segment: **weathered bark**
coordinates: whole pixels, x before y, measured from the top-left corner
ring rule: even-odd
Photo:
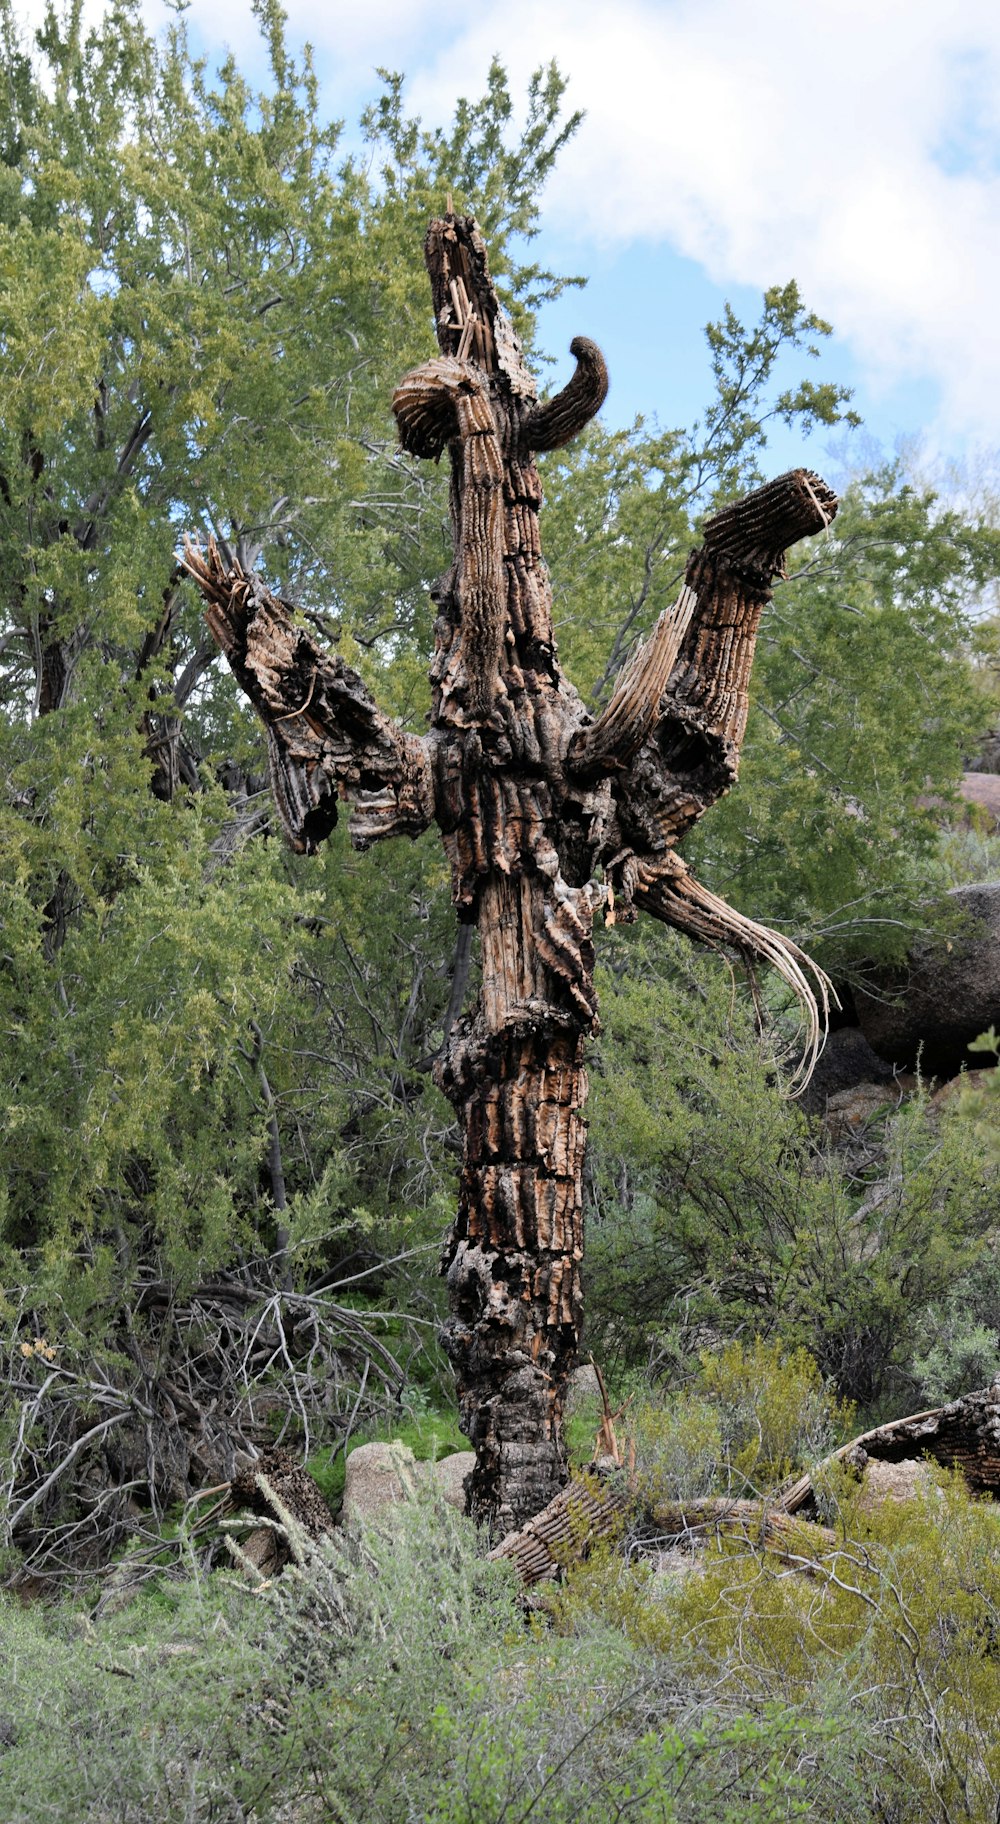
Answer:
[[[206,556],[187,545],[184,564],[206,595],[208,624],[238,681],[263,720],[268,740],[270,776],[276,804],[290,847],[311,854],[336,825],[340,794],[351,797],[351,840],[361,849],[384,835],[420,835],[433,817],[433,792],[426,743],[402,731],[378,709],[357,673],[338,657],[325,654],[294,623],[292,609],[272,596],[257,576],[245,576],[237,565],[225,572],[214,544]]]
[[[412,834],[436,819],[450,864],[458,917],[480,927],[483,985],[476,1009],[451,1023],[436,1075],[462,1120],[465,1142],[459,1209],[444,1255],[453,1312],[444,1337],[456,1376],[462,1421],[478,1455],[469,1498],[472,1516],[504,1533],[547,1505],[567,1480],[561,1405],[580,1336],[586,1037],[596,1028],[592,928],[596,911],[627,920],[639,906],[710,943],[731,943],[780,967],[809,1012],[812,1045],[819,1034],[816,1002],[801,953],[698,886],[672,850],[685,829],[735,780],[758,622],[789,543],[828,524],[837,502],[819,478],[796,470],[710,520],[678,601],[662,618],[596,723],[560,669],[554,645],[551,593],[538,535],[541,488],[533,454],[573,438],[603,401],[608,379],[600,351],[582,337],[572,343],[578,370],[561,395],[540,405],[512,326],[499,304],[475,221],[450,215],[431,224],[426,246],[441,354],[403,379],[392,402],[404,448],[422,458],[449,452],[455,564],[437,584],[431,732],[421,740],[394,727],[341,660],[322,654],[259,580],[192,553],[187,561],[209,600],[209,623],[267,727],[277,805],[293,846],[312,850],[335,822],[338,792],[353,799],[352,838],[360,847],[385,834]]]

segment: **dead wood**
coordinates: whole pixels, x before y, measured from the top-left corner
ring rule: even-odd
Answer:
[[[419,835],[433,818],[433,791],[425,742],[399,729],[377,706],[357,673],[337,656],[324,653],[295,621],[294,609],[272,594],[257,575],[246,576],[236,563],[227,570],[213,540],[205,553],[187,543],[183,565],[197,582],[207,602],[206,619],[237,680],[263,720],[268,740],[270,777],[275,801],[290,847],[311,854],[336,825],[340,795],[351,797],[351,841],[360,848],[391,834]]]
[[[333,1516],[318,1485],[293,1452],[281,1447],[271,1446],[263,1451],[255,1461],[241,1469],[229,1485],[232,1504],[259,1516],[281,1522],[285,1518],[282,1509],[312,1538],[319,1538],[334,1528]]]
[[[660,713],[660,704],[698,600],[693,590],[684,585],[675,603],[662,613],[648,641],[643,644],[625,668],[609,704],[593,726],[578,733],[571,742],[567,755],[568,770],[582,778],[624,769],[652,731]]]
[[[600,349],[589,338],[577,336],[571,341],[570,350],[577,363],[573,377],[559,393],[533,409],[525,418],[522,428],[524,450],[542,453],[562,447],[578,436],[603,405],[609,386],[608,372]]]
[[[570,1564],[583,1562],[597,1544],[617,1538],[655,1537],[657,1548],[678,1544],[693,1548],[723,1537],[775,1554],[780,1561],[810,1572],[837,1543],[831,1529],[791,1517],[778,1502],[717,1497],[683,1503],[645,1500],[634,1483],[621,1476],[603,1480],[590,1475],[570,1483],[552,1502],[521,1529],[508,1535],[490,1554],[492,1560],[511,1560],[523,1586],[557,1578]]]
[[[562,392],[541,404],[511,321],[500,306],[476,222],[450,213],[430,224],[425,247],[440,353],[403,378],[392,400],[403,448],[420,459],[449,454],[454,563],[431,589],[437,609],[430,732],[420,739],[394,726],[341,659],[321,652],[259,579],[223,566],[215,549],[186,558],[207,599],[209,624],[267,729],[276,802],[291,843],[309,851],[333,828],[340,793],[352,800],[351,839],[362,847],[384,834],[414,834],[436,820],[450,866],[458,917],[479,927],[483,982],[476,1007],[451,1019],[435,1074],[464,1127],[459,1209],[444,1252],[452,1312],[443,1338],[455,1371],[462,1423],[476,1450],[469,1511],[502,1534],[548,1506],[567,1480],[562,1403],[578,1346],[582,1307],[585,1042],[597,1026],[593,938],[594,914],[629,919],[641,908],[710,943],[728,944],[777,966],[808,1012],[807,1061],[817,1046],[827,983],[817,972],[819,1006],[802,953],[702,889],[672,851],[681,835],[736,779],[758,623],[790,543],[829,524],[837,501],[819,478],[799,469],[710,518],[677,603],[661,619],[596,723],[560,667],[555,647],[551,590],[538,531],[541,487],[533,455],[576,436],[603,401],[608,379],[601,351],[583,337],[573,342],[577,371]]]
[[[828,1466],[842,1462],[862,1474],[868,1461],[899,1463],[926,1456],[945,1469],[960,1470],[972,1492],[1000,1498],[1000,1379],[987,1388],[967,1394],[942,1407],[925,1410],[862,1433],[831,1454],[818,1469],[801,1476],[773,1496],[755,1500],[720,1497],[681,1503],[649,1499],[632,1475],[586,1476],[574,1481],[524,1527],[509,1534],[493,1550],[491,1558],[511,1560],[524,1586],[556,1577],[569,1565],[584,1560],[596,1545],[611,1538],[656,1533],[658,1544],[697,1544],[721,1535],[776,1554],[784,1562],[806,1572],[822,1566],[824,1555],[836,1548],[835,1533],[814,1521],[819,1508],[817,1485]]]
[[[1000,1498],[1000,1376],[986,1388],[966,1394],[942,1407],[922,1411],[860,1434],[827,1458],[818,1470],[798,1478],[780,1495],[781,1506],[786,1513],[808,1515],[817,1511],[816,1482],[828,1464],[845,1463],[861,1473],[869,1459],[891,1463],[928,1456],[944,1469],[960,1471],[972,1492]]]
[[[296,1454],[278,1449],[273,1486],[304,1525],[312,1524],[293,1484],[312,1441],[348,1434],[360,1411],[365,1420],[387,1416],[404,1384],[403,1369],[376,1331],[385,1327],[377,1317],[336,1301],[336,1289],[288,1292],[281,1287],[281,1257],[247,1263],[239,1273],[219,1274],[178,1298],[176,1286],[144,1277],[133,1294],[137,1328],[104,1340],[115,1349],[110,1363],[38,1340],[28,1345],[16,1321],[0,1344],[0,1376],[15,1399],[20,1421],[0,1464],[0,1544],[17,1548],[22,1567],[16,1576],[54,1584],[104,1570],[111,1548],[128,1541],[130,1570],[139,1578],[161,1561],[164,1545],[158,1521],[171,1505],[185,1510],[185,1525],[174,1544],[207,1537],[215,1496],[244,1486],[254,1507],[254,1478],[274,1440],[276,1423],[295,1438]],[[240,1482],[241,1467],[250,1464],[250,1486]]]

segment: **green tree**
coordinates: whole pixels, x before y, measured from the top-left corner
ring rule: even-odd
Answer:
[[[0,978],[3,1252],[7,1339],[57,1338],[62,1386],[80,1398],[49,1424],[35,1400],[46,1374],[22,1389],[35,1429],[11,1420],[18,1474],[38,1486],[96,1416],[86,1364],[97,1346],[125,1406],[180,1336],[169,1313],[211,1276],[273,1251],[280,1279],[321,1286],[347,1254],[358,1272],[443,1225],[437,1199],[454,1166],[449,1113],[425,1074],[428,1046],[440,1040],[453,950],[442,865],[424,846],[369,865],[336,849],[328,860],[296,861],[271,839],[264,747],[204,629],[200,608],[176,564],[181,528],[216,537],[245,563],[264,562],[329,639],[334,634],[402,716],[420,721],[427,686],[415,658],[429,642],[426,582],[442,564],[445,487],[398,455],[388,410],[391,382],[417,355],[427,320],[420,242],[432,201],[482,185],[499,250],[532,236],[538,188],[572,122],[561,120],[562,80],[551,70],[532,80],[521,131],[504,73],[494,67],[481,100],[460,103],[452,129],[425,131],[406,119],[395,79],[367,117],[365,156],[352,159],[321,112],[310,59],[292,57],[277,6],[257,8],[271,73],[255,90],[231,59],[215,74],[191,55],[182,20],[157,44],[128,3],[85,33],[77,9],[50,12],[33,48],[21,43],[10,6],[0,12],[5,113],[0,169],[0,362],[6,407],[0,437],[0,822],[5,937]],[[527,334],[532,299],[559,284],[509,253],[506,271]],[[339,1413],[337,1357],[325,1356],[328,1392],[312,1415],[321,1428]],[[59,1512],[59,1479],[38,1520]]]
[[[84,34],[77,11],[48,14],[33,56],[20,46],[9,8],[3,14],[6,120],[0,241],[4,296],[0,349],[6,410],[0,441],[0,548],[7,972],[6,1075],[19,1134],[11,1229],[23,1242],[90,1225],[146,1122],[168,1152],[181,1128],[162,1074],[194,1089],[207,1070],[229,1133],[242,1132],[248,1171],[261,1143],[260,1090],[239,1051],[250,1019],[282,1031],[278,1053],[293,1052],[292,1027],[319,1019],[304,984],[335,976],[333,926],[342,958],[364,922],[352,874],[296,864],[257,838],[268,828],[262,747],[175,563],[180,527],[219,537],[248,567],[261,561],[366,670],[385,674],[394,707],[419,719],[425,686],[412,659],[427,643],[426,579],[441,562],[443,488],[397,455],[389,430],[390,380],[415,357],[427,315],[418,244],[432,195],[480,187],[498,245],[533,232],[538,187],[574,120],[560,121],[562,82],[552,70],[532,80],[523,132],[509,143],[513,98],[498,66],[481,101],[460,103],[453,129],[426,132],[406,119],[397,78],[365,119],[375,165],[339,152],[339,128],[322,117],[310,61],[291,56],[277,6],[256,8],[270,58],[270,82],[255,92],[231,59],[215,77],[190,52],[182,20],[158,46],[131,5],[111,8],[98,30]],[[443,933],[419,956],[403,934],[413,980],[392,982],[402,1006],[367,1060],[400,1048],[404,1009],[448,963]],[[426,888],[406,903],[415,863],[402,855],[388,864],[401,919],[427,933]],[[72,1164],[28,1167],[30,1123],[49,1101],[40,1151],[68,1152]],[[509,259],[517,294],[543,295],[559,282]],[[410,1055],[392,1060],[400,1084],[420,1055],[424,1023],[409,1015]],[[315,892],[340,898],[344,919],[319,916]],[[268,1071],[294,1095],[294,1072],[272,1060]],[[448,982],[437,981],[428,1017],[442,1013]],[[109,1128],[104,1090],[128,1115]],[[371,986],[336,997],[339,1017]],[[189,995],[202,997],[197,1015],[177,1011]],[[413,1103],[410,1081],[389,1101]],[[36,1066],[52,1069],[48,1099]],[[224,1144],[213,1169],[226,1180]]]

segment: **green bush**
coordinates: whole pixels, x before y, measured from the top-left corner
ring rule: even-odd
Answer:
[[[606,1546],[568,1575],[562,1594],[529,1626],[518,1606],[509,1566],[488,1563],[471,1525],[428,1494],[397,1511],[390,1531],[338,1536],[300,1554],[280,1579],[253,1595],[226,1574],[165,1584],[160,1594],[95,1624],[67,1610],[0,1606],[0,1786],[4,1824],[239,1824],[399,1824],[570,1824],[639,1819],[645,1824],[781,1824],[796,1817],[835,1824],[924,1824],[935,1818],[989,1822],[1000,1796],[1000,1756],[995,1729],[1000,1683],[994,1619],[1000,1611],[1000,1525],[990,1505],[971,1501],[959,1480],[936,1474],[922,1500],[868,1514],[844,1471],[825,1490],[835,1538],[807,1573],[733,1538],[709,1547],[685,1576]],[[776,1450],[813,1431],[815,1375],[793,1359],[758,1412],[777,1401]],[[732,1354],[705,1375],[716,1391],[690,1393],[726,1425],[737,1361]]]
[[[1000,1756],[995,1725],[1000,1689],[995,1623],[1000,1599],[1000,1527],[993,1504],[973,1501],[960,1477],[935,1472],[923,1497],[867,1512],[857,1483],[845,1472],[829,1477],[828,1496],[836,1540],[831,1550],[813,1543],[797,1567],[780,1554],[725,1535],[708,1545],[686,1574],[657,1575],[608,1548],[571,1573],[554,1610],[561,1636],[588,1641],[602,1628],[628,1641],[691,1702],[710,1692],[716,1744],[720,1719],[737,1717],[775,1748],[774,1720],[783,1718],[791,1751],[782,1764],[784,1815],[875,1824],[927,1824],[932,1818],[992,1824],[1000,1798]],[[797,1792],[791,1777],[796,1768],[806,1776]],[[737,1798],[731,1818],[743,1817]]]
[[[640,1488],[655,1502],[694,1501],[716,1493],[748,1494],[769,1489],[796,1469],[815,1463],[850,1435],[854,1412],[830,1391],[810,1357],[801,1349],[783,1350],[780,1344],[756,1338],[749,1346],[735,1340],[716,1352],[703,1351],[694,1385],[639,1405],[630,1416],[628,1432],[635,1451]]]
[[[604,1030],[594,1062],[587,1281],[588,1340],[613,1376],[644,1370],[648,1379],[675,1384],[689,1379],[701,1350],[741,1333],[804,1348],[844,1396],[874,1418],[908,1409],[917,1383],[913,1357],[925,1350],[926,1315],[963,1276],[975,1276],[986,1262],[995,1228],[1000,1165],[987,1123],[935,1110],[922,1092],[885,1120],[872,1173],[856,1182],[788,1098],[775,1055],[762,1043],[721,962],[687,952],[667,934],[613,934],[600,984]]]

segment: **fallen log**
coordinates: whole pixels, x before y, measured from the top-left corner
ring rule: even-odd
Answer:
[[[782,1492],[779,1503],[786,1514],[808,1514],[816,1509],[815,1480],[832,1464],[843,1461],[862,1472],[869,1458],[894,1463],[927,1455],[945,1469],[959,1469],[973,1493],[1000,1495],[1000,1375],[987,1388],[974,1391],[943,1406],[919,1412],[862,1433],[833,1453],[814,1471],[801,1476]]]
[[[649,1502],[633,1484],[622,1479],[604,1480],[590,1474],[569,1484],[543,1511],[518,1531],[507,1535],[491,1553],[492,1560],[511,1560],[524,1586],[556,1578],[569,1563],[584,1559],[596,1544],[628,1533],[655,1534],[658,1546],[679,1544],[693,1547],[724,1536],[773,1553],[783,1562],[805,1569],[819,1563],[825,1551],[835,1548],[833,1531],[786,1513],[779,1503],[716,1496],[692,1502]]]
[[[758,1500],[715,1497],[689,1502],[659,1502],[642,1493],[641,1482],[617,1466],[575,1479],[524,1527],[507,1535],[490,1554],[494,1560],[510,1559],[525,1587],[558,1576],[567,1565],[584,1560],[596,1544],[625,1534],[657,1537],[657,1543],[693,1546],[724,1536],[776,1554],[779,1559],[804,1571],[820,1567],[825,1553],[835,1548],[835,1533],[814,1521],[819,1508],[816,1486],[825,1469],[842,1462],[862,1473],[868,1461],[900,1462],[927,1455],[942,1467],[961,1471],[972,1493],[1000,1495],[1000,1376],[987,1388],[970,1393],[942,1407],[924,1410],[860,1434],[774,1495]]]

